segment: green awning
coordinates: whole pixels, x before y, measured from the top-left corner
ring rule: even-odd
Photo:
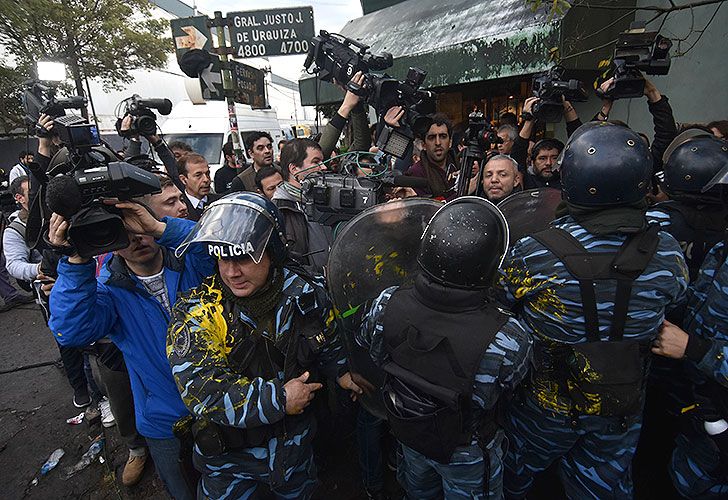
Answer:
[[[630,20],[620,10],[597,10],[573,7],[563,16],[550,19],[543,8],[533,12],[524,0],[457,0],[446,2],[439,0],[408,0],[347,22],[340,33],[371,46],[372,53],[389,52],[394,56],[394,65],[386,73],[402,79],[411,65],[429,72],[423,87],[436,88],[531,74],[546,70],[553,65],[550,56],[552,51],[568,49],[570,53],[582,43],[597,47],[604,41],[616,38],[615,34],[628,26]],[[305,77],[298,82],[303,104],[340,102],[342,94],[335,86],[327,84],[319,85],[318,94],[312,77]],[[596,57],[607,57],[613,48],[607,46],[601,50],[571,60],[567,66],[573,69],[596,69]],[[593,4],[609,1],[614,5],[634,5],[635,0],[592,0]]]
[[[549,49],[559,45],[559,20],[549,20],[544,12],[533,13],[523,0],[493,0],[489,1],[467,0],[444,2],[440,0],[409,0],[349,21],[340,33],[369,45],[373,53],[390,52],[394,58],[394,66],[386,72],[397,77],[404,77],[410,65],[421,68],[429,72],[424,86],[428,88],[446,86],[538,72],[549,68]],[[303,105],[314,105],[316,96],[314,82],[299,82]],[[321,85],[317,102],[332,102],[342,95]]]

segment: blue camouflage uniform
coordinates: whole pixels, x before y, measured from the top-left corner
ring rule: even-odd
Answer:
[[[264,446],[234,449],[215,456],[205,456],[195,444],[193,462],[202,475],[198,493],[200,497],[246,499],[254,496],[260,483],[265,483],[278,498],[309,498],[316,485],[316,473],[311,446],[315,424],[310,407],[301,415],[287,416],[285,411],[284,374],[270,380],[259,377],[250,379],[238,373],[229,361],[228,356],[242,338],[257,328],[256,322],[243,311],[237,319],[244,327],[240,329],[232,328],[231,319],[223,316],[224,300],[219,276],[213,276],[206,279],[201,286],[182,296],[175,306],[167,342],[167,353],[173,374],[184,403],[194,415],[220,425],[248,429],[283,423],[283,432],[272,436]],[[336,333],[330,304],[323,288],[284,268],[282,295],[273,315],[274,328],[264,327],[262,334],[276,343],[299,329],[303,317],[318,319],[326,339],[317,355],[318,366],[327,377],[336,378],[347,371],[345,355]]]
[[[707,341],[701,358],[691,363],[691,373],[699,372],[690,378],[698,382],[712,380],[724,387],[728,387],[728,333],[725,328],[728,323],[728,263],[725,258],[725,245],[722,241],[712,248],[705,260],[696,280],[691,286],[688,292],[687,313],[684,322],[684,329],[691,335],[697,336]],[[728,494],[728,474],[725,469],[725,464],[721,464],[718,450],[715,443],[701,428],[702,419],[694,425],[696,432],[682,433],[678,436],[671,463],[670,472],[675,486],[682,495],[693,498],[726,498]],[[728,391],[723,395],[728,397]]]
[[[533,483],[535,474],[544,470],[555,460],[560,460],[560,475],[567,494],[570,498],[632,498],[631,464],[641,427],[641,415],[622,417],[597,416],[599,400],[590,408],[577,414],[570,398],[566,397],[554,383],[540,375],[538,361],[522,398],[510,407],[505,426],[509,447],[505,460],[504,488],[507,497],[523,498]],[[532,237],[525,237],[516,243],[501,268],[499,283],[503,302],[518,307],[526,330],[533,335],[536,355],[558,345],[583,343],[587,341],[579,281],[572,277],[560,260]],[[688,273],[679,244],[667,233],[660,231],[657,251],[645,270],[633,284],[623,338],[649,344],[656,336],[664,318],[666,308],[681,300],[687,287]],[[620,234],[592,235],[570,216],[555,220],[552,225],[568,232],[590,252],[616,252],[627,237]],[[608,340],[616,286],[614,281],[594,281],[601,340]]]
[[[506,446],[503,431],[499,429],[483,451],[474,439],[470,445],[457,447],[449,464],[437,463],[403,444],[403,462],[398,466],[398,478],[410,499],[439,499],[502,498],[502,460]],[[473,423],[488,410],[494,407],[500,396],[511,392],[524,378],[530,365],[532,341],[516,319],[509,318],[492,341],[481,360],[476,376],[472,398],[480,413],[476,412]],[[383,318],[387,303],[397,287],[391,287],[384,290],[372,304],[357,335],[357,343],[368,350],[374,362],[380,367],[389,357],[384,349]],[[484,486],[484,476],[487,482]]]

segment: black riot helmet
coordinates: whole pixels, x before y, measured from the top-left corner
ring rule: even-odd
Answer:
[[[464,196],[451,201],[438,210],[430,220],[422,236],[417,261],[423,272],[436,282],[449,287],[468,289],[483,289],[491,285],[494,276],[508,249],[509,231],[505,217],[495,205],[483,198],[472,196]]]
[[[703,131],[688,130],[676,137],[664,153],[664,174],[663,189],[673,200],[692,201],[713,204],[721,203],[721,191],[720,186],[714,186],[703,191],[711,180],[728,165],[728,142],[717,138]]]
[[[590,122],[578,128],[571,136],[558,161],[561,174],[562,191],[567,202],[587,207],[606,207],[632,204],[643,199],[648,192],[653,164],[651,153],[642,137],[627,127],[607,122]]]

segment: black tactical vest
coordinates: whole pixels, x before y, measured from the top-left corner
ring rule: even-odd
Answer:
[[[458,290],[439,286],[418,275],[414,286],[402,287],[393,294],[386,306],[383,318],[384,344],[390,359],[382,366],[386,374],[384,389],[384,402],[393,432],[399,441],[422,454],[441,463],[448,463],[453,452],[458,446],[470,444],[474,436],[472,398],[474,379],[485,351],[508,317],[486,301],[486,296],[482,292]],[[493,415],[488,415],[475,430],[476,437],[489,440],[495,430]]]
[[[682,203],[678,201],[668,201],[655,205],[655,209],[663,211],[670,216],[670,225],[663,229],[674,237],[679,243],[685,257],[690,276],[690,283],[695,280],[706,255],[712,247],[723,239],[726,228],[726,218],[728,214],[722,206],[716,206],[706,205],[700,208]]]

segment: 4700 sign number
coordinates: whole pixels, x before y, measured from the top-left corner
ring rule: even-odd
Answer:
[[[283,41],[281,45],[280,54],[298,54],[307,52],[309,48],[309,44],[307,40],[297,40],[293,41]],[[264,44],[249,44],[247,45],[241,45],[238,49],[237,57],[244,58],[266,56],[266,48]]]

